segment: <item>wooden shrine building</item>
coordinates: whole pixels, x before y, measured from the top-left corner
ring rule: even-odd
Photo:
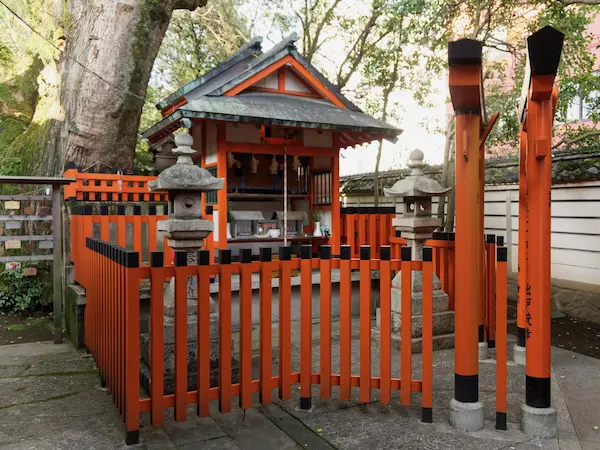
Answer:
[[[339,254],[340,238],[339,165],[340,149],[384,139],[394,142],[401,130],[364,113],[349,100],[299,53],[294,44],[298,37],[293,34],[263,54],[261,48],[262,38],[254,38],[221,64],[158,103],[164,118],[142,135],[150,141],[157,169],[161,170],[176,162],[171,153],[174,132],[181,128],[190,128],[197,162],[217,177],[226,179],[224,189],[203,199],[203,210],[211,205],[215,224],[214,248],[221,249],[270,245],[277,249],[283,242],[283,216],[287,215],[286,241],[293,243],[332,244],[333,254]],[[310,220],[317,212],[325,236],[315,238]],[[228,239],[228,220],[235,219],[232,234]]]

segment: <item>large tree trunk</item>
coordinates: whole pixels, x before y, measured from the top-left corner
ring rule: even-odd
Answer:
[[[53,119],[48,135],[43,159],[39,172],[46,174],[59,174],[65,161],[73,161],[84,168],[99,164],[114,168],[128,168],[132,166],[142,108],[153,64],[165,34],[174,9],[195,9],[206,4],[205,0],[68,0],[57,0],[58,8],[66,8],[57,16],[64,18],[65,38],[64,52],[59,63],[59,80],[58,95],[61,109],[59,117]]]

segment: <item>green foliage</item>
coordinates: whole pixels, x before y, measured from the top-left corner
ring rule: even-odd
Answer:
[[[41,263],[32,262],[28,263],[22,263],[22,269],[11,271],[2,270],[0,273],[0,310],[11,312],[20,312],[26,310],[38,310],[50,304],[52,300],[52,295],[51,272],[47,265]],[[38,272],[36,276],[25,276],[22,270],[26,267],[37,267]]]

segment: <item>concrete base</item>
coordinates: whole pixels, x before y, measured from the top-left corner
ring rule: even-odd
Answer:
[[[465,403],[452,399],[450,402],[449,423],[455,430],[466,432],[473,432],[482,430],[484,427],[484,406],[481,402],[469,403]]]
[[[513,347],[513,362],[518,365],[523,366],[527,365],[526,364],[526,348],[518,345],[519,344],[515,344]]]
[[[478,345],[478,360],[482,361],[488,359],[488,346],[487,342],[479,342]]]
[[[557,412],[554,407],[544,408],[537,408],[531,407],[525,404],[522,404],[521,409],[521,428],[523,432],[532,437],[546,439],[550,439],[556,437],[557,433]]]

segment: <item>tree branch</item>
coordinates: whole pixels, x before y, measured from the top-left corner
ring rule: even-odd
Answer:
[[[207,0],[175,0],[173,4],[173,9],[186,9],[192,11],[196,10],[198,8],[203,7],[207,4]]]
[[[561,139],[559,142],[552,146],[553,149],[557,148],[563,144],[567,146],[567,147],[573,144],[586,139],[590,137],[596,136],[600,136],[600,130],[595,130],[588,132],[571,139],[565,138]]]
[[[558,2],[564,6],[577,5],[600,5],[600,0],[557,0]]]

